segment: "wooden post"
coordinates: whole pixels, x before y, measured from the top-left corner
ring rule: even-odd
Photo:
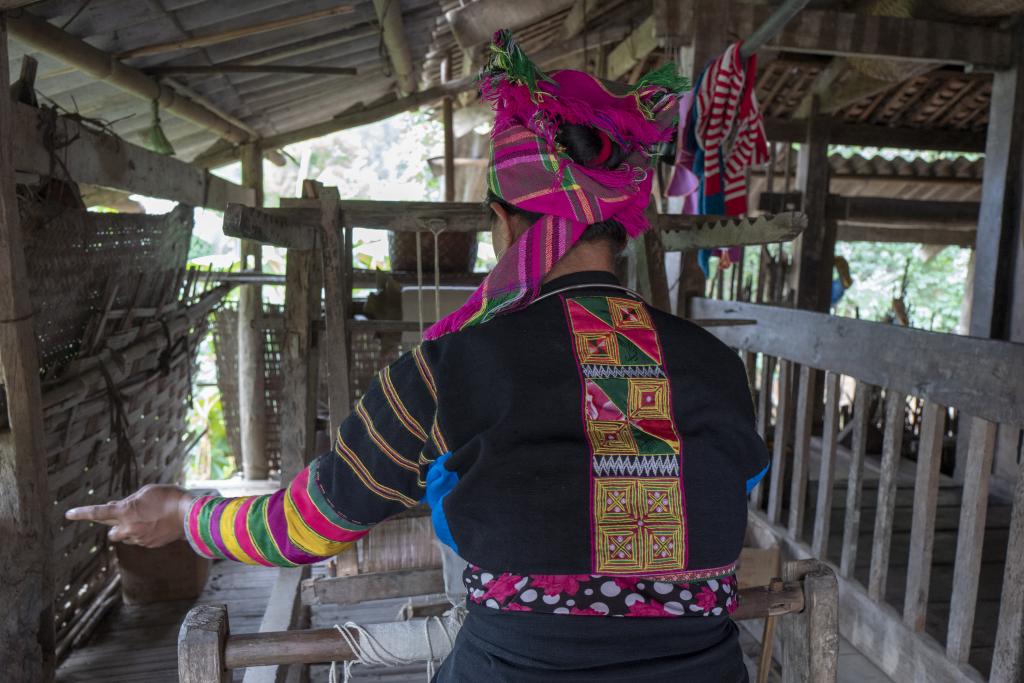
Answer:
[[[817,115],[816,103],[811,117],[808,121],[807,136],[798,153],[797,182],[803,203],[802,210],[808,217],[808,227],[796,240],[794,246],[794,260],[796,291],[795,307],[802,309],[829,312],[832,272],[836,234],[836,223],[828,215],[827,208],[829,188],[828,133],[827,120]]]
[[[779,393],[774,431],[773,456],[770,472],[770,484],[767,513],[770,521],[777,524],[780,520],[781,514],[787,455],[786,450],[789,439],[792,408],[792,392],[791,388],[793,369],[791,360],[779,359]]]
[[[923,407],[916,471],[907,579],[904,607],[904,624],[918,632],[924,631],[929,591],[934,540],[941,457],[946,413],[946,408],[928,400]]]
[[[316,428],[316,410],[318,383],[319,351],[314,325],[320,315],[321,272],[318,255],[315,250],[290,249],[287,254],[284,317],[284,338],[281,347],[283,384],[281,414],[281,483],[286,484],[314,458]]]
[[[987,130],[984,174],[976,240],[970,321],[970,335],[1024,343],[1024,26],[1017,26],[1015,33],[1013,66],[994,72]],[[994,463],[996,475],[1011,481],[1016,470],[1021,431],[1018,426],[1002,425],[997,430]]]
[[[342,421],[352,410],[349,373],[349,354],[350,342],[348,329],[349,307],[348,303],[351,297],[351,230],[346,226],[343,237],[338,205],[339,199],[337,188],[317,186],[321,207],[321,229],[322,261],[325,303],[326,333],[326,348],[332,349],[327,358],[327,380],[331,434],[333,439]]]
[[[999,615],[990,683],[1014,683],[1024,679],[1024,465],[1020,465],[1018,472],[1011,519]]]
[[[1024,27],[1017,27],[1016,32],[1014,66],[994,72],[985,153],[985,164],[975,254],[970,330],[972,336],[1017,340],[1024,340],[1024,305],[1020,300],[1024,295],[1024,248],[1021,241],[1024,218],[1024,95]]]
[[[848,478],[845,514],[840,566],[840,573],[845,578],[852,578],[855,570],[860,529],[861,501],[863,489],[864,461],[866,450],[866,441],[869,418],[868,412],[870,403],[869,398],[872,390],[870,385],[857,380],[853,408],[853,426],[851,459]]]
[[[225,605],[199,605],[191,609],[187,614],[179,630],[178,643],[178,665],[179,683],[229,683],[233,679],[231,673],[225,666],[224,649],[229,633],[227,609]]]
[[[453,97],[445,97],[442,102],[443,110],[444,145],[444,197],[446,202],[455,202],[455,172],[454,149],[453,104]]]
[[[885,417],[886,424],[883,439],[883,447],[870,566],[868,593],[872,600],[881,603],[884,599],[888,573],[896,495],[897,491],[899,463],[901,456],[906,405],[906,396],[891,389],[887,391]]]
[[[665,264],[665,252],[660,233],[655,230],[651,230],[643,235],[643,240],[651,295],[649,301],[655,307],[671,314],[671,305],[669,295],[669,288]]]
[[[813,390],[818,371],[806,365],[800,366],[795,430],[793,449],[794,450],[788,527],[790,535],[795,541],[802,536],[808,474],[811,430],[815,405]]]
[[[681,16],[683,26],[679,27],[680,39],[690,42],[680,50],[679,61],[681,73],[689,77],[691,83],[695,83],[709,61],[724,51],[730,42],[726,32],[729,22],[730,3],[723,3],[712,0],[695,0],[691,4],[689,17]],[[680,261],[681,275],[677,292],[677,315],[685,317],[689,316],[689,303],[693,298],[705,296],[706,279],[698,264],[696,248],[682,251]],[[663,16],[665,11],[657,6],[664,3],[670,11],[672,2],[658,3],[655,9],[655,16]],[[678,14],[686,15],[688,9],[684,9]]]
[[[967,663],[969,656],[976,611],[978,589],[989,494],[989,481],[992,465],[996,424],[977,418],[971,418],[969,425],[969,442],[958,532],[946,651],[949,658],[958,663]],[[966,433],[967,421],[963,415],[960,429]]]
[[[818,489],[812,546],[815,556],[822,560],[827,560],[828,540],[830,533],[831,513],[837,444],[839,408],[839,374],[830,371],[825,374],[825,416],[821,441],[821,458]]]
[[[764,440],[767,435],[767,430],[770,423],[770,416],[772,404],[772,393],[774,381],[775,358],[766,354],[761,354],[761,371],[760,388],[757,395],[757,433]],[[754,509],[761,509],[765,494],[767,483],[762,479],[751,492],[749,505]]]
[[[265,437],[264,347],[262,309],[262,287],[256,283],[239,287],[238,314],[238,380],[241,453],[244,477],[249,480],[265,480],[269,474]],[[262,152],[257,144],[247,144],[242,149],[242,185],[256,190],[255,205],[262,208],[263,202]],[[262,271],[262,245],[256,241],[241,240],[242,270]]]
[[[4,607],[3,627],[0,631],[3,679],[13,681],[52,681],[54,676],[54,634],[52,576],[52,542],[49,524],[53,511],[48,487],[39,374],[39,358],[32,305],[27,285],[27,275],[15,187],[12,150],[12,102],[9,95],[6,17],[0,13],[0,200],[0,382],[5,394],[9,430],[0,430],[0,519],[7,559],[0,561],[0,603]]]
[[[789,683],[836,683],[838,671],[839,638],[838,617],[838,583],[835,575],[827,564],[813,560],[799,560],[786,563],[783,568],[782,579],[787,582],[804,580],[804,611],[788,615],[780,621],[780,636],[782,643],[782,683]]]

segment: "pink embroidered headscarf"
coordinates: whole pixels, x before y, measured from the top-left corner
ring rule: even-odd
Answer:
[[[488,178],[489,188],[510,205],[544,215],[515,241],[464,305],[426,330],[423,337],[430,340],[489,320],[498,315],[523,308],[538,295],[542,281],[556,263],[577,242],[588,225],[615,218],[632,238],[649,228],[645,215],[652,184],[651,170],[658,146],[671,140],[677,114],[676,99],[687,83],[677,76],[671,63],[648,74],[636,85],[613,93],[607,84],[583,71],[565,70],[544,74],[526,57],[507,31],[498,31],[493,38],[488,62],[481,75],[481,94],[492,103],[495,113]],[[588,167],[572,160],[554,140],[561,124],[582,124],[600,130],[628,154],[623,163],[616,169]]]

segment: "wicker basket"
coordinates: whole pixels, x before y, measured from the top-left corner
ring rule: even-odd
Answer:
[[[441,273],[470,273],[475,265],[477,254],[477,233],[453,232],[440,234],[437,241],[439,249],[439,269]],[[392,270],[398,272],[417,272],[416,233],[405,232],[397,233],[391,232],[389,236],[389,247]],[[433,273],[435,260],[434,249],[434,235],[428,231],[419,233],[421,244],[424,273]]]
[[[904,81],[931,70],[934,66],[924,63],[915,64],[899,60],[871,59],[860,58],[849,58],[851,68],[862,75],[879,81],[896,83]],[[870,15],[903,18],[911,18],[915,2],[911,0],[869,0],[860,4],[861,10]]]
[[[934,6],[951,14],[972,17],[999,17],[1024,12],[1024,0],[933,0]]]

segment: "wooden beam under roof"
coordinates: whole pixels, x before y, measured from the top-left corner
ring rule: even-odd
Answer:
[[[505,0],[478,0],[448,11],[445,15],[455,39],[463,50],[472,48],[489,40],[496,29],[501,28],[515,29],[533,24],[553,14],[570,8],[576,0],[516,0],[512,2]]]
[[[962,229],[947,227],[886,227],[870,224],[864,224],[838,221],[837,240],[847,242],[905,243],[931,245],[950,245],[966,248],[974,248],[977,233],[975,229]]]
[[[831,194],[827,202],[827,217],[831,220],[876,224],[889,224],[935,226],[940,225],[947,226],[960,225],[973,227],[977,225],[980,208],[979,202],[964,201],[922,200],[880,197],[865,197],[861,196],[847,197]],[[763,192],[760,196],[759,209],[765,211],[790,211],[800,206],[802,199],[800,192],[780,193]]]
[[[25,12],[8,17],[8,27],[10,34],[29,47],[52,56],[98,80],[149,102],[156,101],[164,111],[170,112],[196,125],[214,132],[220,137],[237,144],[251,140],[251,133],[235,124],[220,111],[186,97],[139,70],[124,64],[115,56],[101,50],[41,19]]]
[[[253,203],[252,191],[213,175],[194,165],[171,157],[160,155],[111,135],[90,129],[72,118],[58,115],[51,110],[42,110],[12,102],[12,123],[16,170],[45,177],[58,169],[66,170],[72,181],[178,201],[189,205],[224,210],[229,203]],[[60,164],[54,164],[54,154],[59,154]]]
[[[304,14],[243,27],[141,47],[122,52],[116,57],[123,59],[161,54],[187,49],[223,43],[228,41],[281,29],[352,12],[354,7],[350,4],[335,6]]]
[[[800,12],[773,38],[766,43],[763,49],[831,55],[929,62],[939,64],[961,64],[990,69],[1008,66],[1013,60],[1013,35],[1010,31],[969,24],[808,9]],[[747,36],[773,13],[772,7],[732,3],[729,28],[737,35]]]
[[[671,250],[788,241],[800,234],[807,226],[806,216],[797,212],[787,212],[776,215],[753,217],[690,216],[675,214],[657,214],[656,229],[662,233],[666,250]],[[478,232],[487,228],[490,211],[480,202],[403,202],[349,200],[338,202],[344,225],[404,232],[428,230],[433,226],[442,226],[446,232]],[[317,246],[316,235],[320,219],[320,209],[316,204],[292,200],[287,208],[256,208],[231,204],[225,213],[223,232],[226,236],[243,238],[290,249],[311,249]]]
[[[972,152],[985,152],[985,132],[919,128],[893,128],[880,125],[847,123],[835,118],[827,119],[830,144],[868,147],[899,148],[903,149]],[[796,119],[766,118],[765,124],[768,140],[775,142],[802,142],[807,121]]]
[[[617,80],[626,74],[658,47],[655,20],[653,15],[646,19],[618,45],[610,53],[607,58],[607,75],[610,80]]]
[[[207,65],[163,65],[147,68],[146,72],[154,75],[165,74],[223,74],[227,73],[260,74],[271,73],[275,74],[322,75],[357,75],[357,68],[349,67],[277,65],[255,65],[232,63],[220,63]]]
[[[404,96],[416,92],[417,88],[416,70],[411,53],[408,39],[403,22],[401,4],[398,0],[373,0],[373,4],[381,29],[382,39],[387,52],[400,96]]]
[[[432,104],[444,97],[457,95],[476,88],[477,82],[474,74],[414,93],[406,97],[384,102],[375,106],[352,108],[330,119],[265,138],[261,144],[266,152],[291,144],[319,137],[343,130],[376,122],[407,111]],[[532,56],[536,64],[548,67],[563,59],[583,51],[584,47],[593,48],[618,41],[626,35],[626,28],[613,27],[586,38],[580,37],[544,49]],[[239,158],[239,148],[222,141],[196,158],[193,163],[206,168],[213,168],[233,162]]]

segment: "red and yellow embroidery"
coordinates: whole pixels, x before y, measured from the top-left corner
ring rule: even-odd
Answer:
[[[591,450],[591,470],[592,572],[607,575],[649,575],[678,574],[686,568],[685,498],[681,476],[681,443],[671,410],[671,389],[664,371],[662,349],[646,306],[632,299],[609,297],[578,297],[565,300],[574,350],[582,374],[584,423]]]

